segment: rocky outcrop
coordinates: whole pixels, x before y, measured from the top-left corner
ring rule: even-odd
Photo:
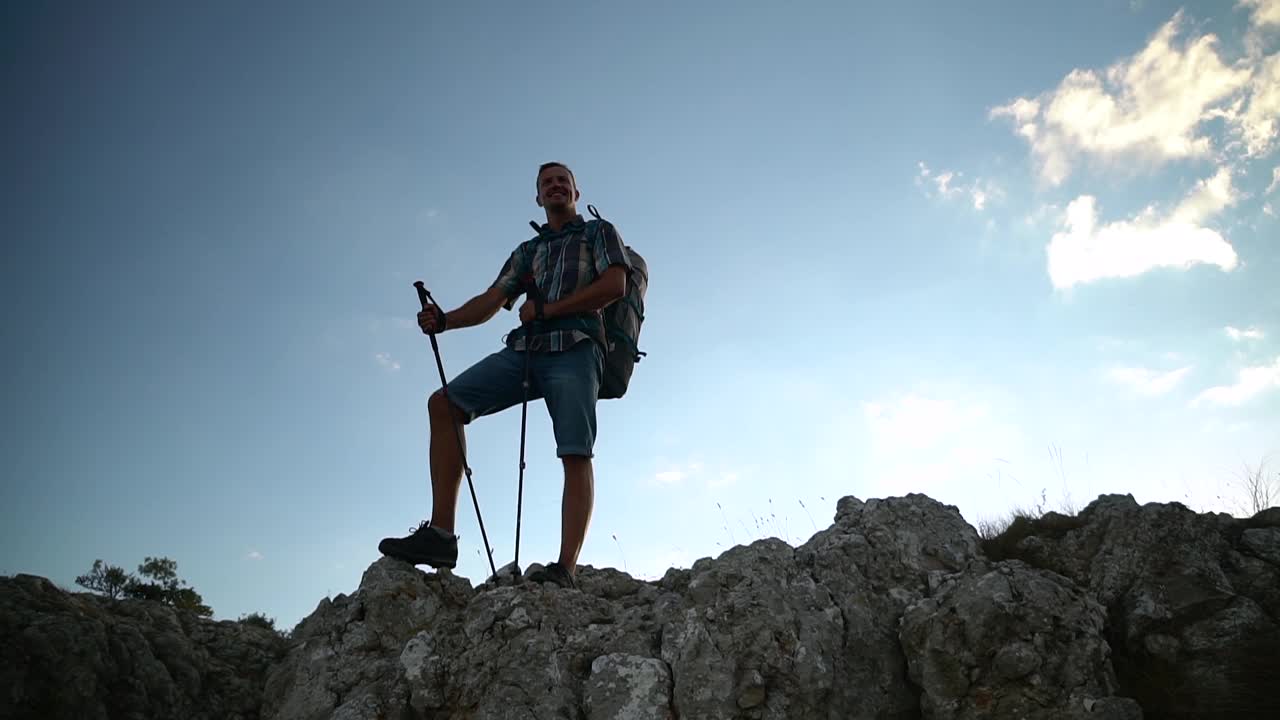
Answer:
[[[1134,700],[1114,697],[1118,689],[1104,636],[1105,610],[1067,579],[1055,574],[1035,570],[1018,561],[1007,561],[945,578],[930,597],[909,607],[903,619],[901,635],[913,683],[921,687],[923,716],[943,720],[1001,717],[1052,720],[1142,717]]]
[[[1192,513],[1179,505],[1137,505],[1130,497],[1101,497],[1077,516],[1019,520],[1001,538],[981,540],[955,509],[920,495],[875,500],[841,499],[832,525],[798,548],[767,538],[644,583],[612,569],[581,568],[578,591],[547,584],[496,582],[476,586],[448,572],[427,572],[387,558],[370,565],[355,592],[326,600],[292,632],[287,653],[267,668],[265,656],[241,656],[238,687],[219,674],[223,655],[198,645],[196,634],[264,649],[251,638],[215,635],[216,622],[173,619],[191,642],[178,650],[170,636],[132,626],[128,612],[108,610],[109,601],[68,595],[32,578],[0,582],[6,668],[22,665],[9,684],[26,703],[4,717],[257,717],[274,720],[444,719],[925,718],[1129,719],[1191,717],[1267,717],[1277,704],[1266,695],[1277,668],[1277,599],[1280,595],[1280,511],[1246,520]],[[27,632],[27,626],[80,628],[71,618],[106,639],[141,632],[151,657],[171,675],[176,690],[131,694],[131,698],[167,697],[167,705],[109,705],[117,687],[102,670],[104,653],[119,665],[148,656],[106,653],[111,640],[82,644],[49,641],[81,630]],[[96,715],[53,704],[53,689],[66,683]],[[32,603],[46,595],[80,610],[43,610]],[[180,658],[184,652],[209,659],[202,665]],[[32,657],[62,657],[61,668]]]
[[[199,720],[250,720],[259,718],[267,672],[272,663],[284,657],[284,638],[264,628],[230,621],[215,622],[153,601],[113,600],[86,594],[67,593],[40,576],[21,575],[0,580],[0,660],[0,718],[101,720],[167,718]]]
[[[1010,532],[998,554],[1021,558],[1032,566],[1064,575],[1107,610],[1106,635],[1121,688],[1139,701],[1150,717],[1170,718],[1257,717],[1280,716],[1280,572],[1280,508],[1273,508],[1245,521],[1219,514],[1197,514],[1179,503],[1138,505],[1130,495],[1100,496],[1074,518],[1052,513]]]
[[[978,536],[954,508],[915,495],[867,502],[847,497],[839,502],[834,524],[797,549],[777,540],[762,540],[645,584],[611,570],[582,569],[579,591],[532,585],[482,585],[474,590],[447,574],[427,574],[386,558],[372,565],[355,593],[323,604],[295,635],[296,648],[271,677],[265,716],[282,719],[412,717],[437,718],[780,718],[1142,717],[1134,701],[1119,698],[1104,633],[1105,612],[1069,580],[1013,561],[990,563],[982,555]],[[371,615],[416,619],[417,624],[370,621]]]

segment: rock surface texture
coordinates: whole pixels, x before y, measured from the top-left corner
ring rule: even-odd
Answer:
[[[0,580],[0,711],[0,718],[105,720],[167,718],[199,720],[247,720],[261,717],[266,675],[271,665],[285,658],[286,641],[269,629],[228,621],[216,622],[154,602],[138,600],[110,600],[87,594],[66,593],[42,577],[21,575]]]
[[[284,640],[262,629],[185,617],[156,605],[68,594],[31,575],[0,580],[0,641],[7,694],[0,696],[0,718],[260,718],[264,720],[567,719],[571,720],[1004,718],[1051,719],[1225,718],[1272,717],[1280,692],[1280,512],[1268,511],[1248,520],[1194,513],[1177,504],[1138,505],[1129,496],[1103,496],[1075,516],[1019,520],[999,539],[982,541],[954,508],[920,495],[865,501],[840,499],[834,523],[799,547],[766,538],[645,583],[615,570],[582,567],[577,591],[530,583],[472,584],[447,572],[427,572],[384,557],[368,568],[355,592],[325,601]]]

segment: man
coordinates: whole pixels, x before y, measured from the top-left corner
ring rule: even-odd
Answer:
[[[596,433],[596,405],[603,363],[603,324],[601,310],[625,295],[627,275],[632,267],[616,229],[605,221],[589,239],[586,223],[575,207],[581,196],[570,168],[558,162],[543,163],[536,177],[536,203],[545,210],[546,219],[537,236],[515,248],[490,288],[446,314],[433,306],[418,313],[419,326],[425,334],[478,325],[490,320],[500,308],[512,309],[517,297],[525,292],[521,279],[531,274],[545,302],[541,319],[533,298],[528,296],[518,311],[522,327],[507,334],[504,348],[475,364],[448,384],[447,396],[439,390],[429,398],[431,475],[433,500],[432,518],[404,538],[385,538],[378,547],[383,554],[418,564],[452,568],[456,565],[455,513],[464,465],[457,431],[477,417],[493,414],[522,402],[525,354],[530,362],[530,400],[545,398],[564,472],[560,558],[529,578],[575,588],[576,563],[588,528],[594,500],[593,449]],[[531,339],[525,332],[535,322]]]

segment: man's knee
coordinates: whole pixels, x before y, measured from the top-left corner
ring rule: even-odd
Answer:
[[[440,422],[465,422],[465,413],[447,398],[443,390],[437,390],[430,397],[428,403],[429,414],[433,423]]]
[[[561,455],[561,459],[565,470],[570,472],[579,471],[590,470],[592,465],[592,459],[590,455],[572,454]]]

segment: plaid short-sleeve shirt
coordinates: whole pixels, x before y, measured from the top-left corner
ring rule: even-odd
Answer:
[[[538,236],[522,243],[510,255],[491,287],[501,288],[507,299],[504,307],[510,311],[523,291],[520,278],[531,272],[547,304],[570,296],[593,282],[612,265],[622,265],[630,274],[632,266],[619,233],[611,223],[601,220],[585,221],[580,214],[558,231],[554,231],[546,224],[542,225]],[[591,340],[593,336],[581,328],[537,330],[532,336],[531,351],[565,351],[582,340]],[[525,331],[518,327],[506,336],[505,345],[515,351],[525,350]],[[600,310],[588,314],[599,329],[599,339],[603,339],[603,322]]]

